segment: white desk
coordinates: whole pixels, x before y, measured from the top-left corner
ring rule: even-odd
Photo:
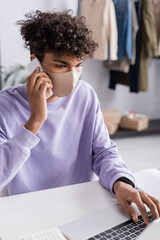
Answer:
[[[46,190],[23,194],[0,198],[0,237],[4,240],[17,240],[19,236],[24,234],[41,231],[57,227],[66,223],[74,220],[86,215],[97,211],[103,209],[116,203],[117,202],[113,195],[107,190],[97,181],[91,182],[63,187]]]
[[[117,202],[113,194],[112,194],[107,190],[97,181],[91,182],[46,190],[24,194],[16,195],[8,197],[0,198],[0,237],[4,240],[17,240],[20,235],[41,231],[54,228],[92,213],[106,208],[117,203]],[[159,186],[160,182],[160,171],[154,169],[143,171],[134,174],[137,184],[147,192],[156,197],[160,199],[160,190]]]

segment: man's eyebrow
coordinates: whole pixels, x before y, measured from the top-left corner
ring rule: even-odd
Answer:
[[[62,63],[63,64],[69,65],[70,67],[70,63],[65,61],[56,59],[52,59],[53,61]],[[83,61],[77,64],[78,65],[79,65],[85,61],[83,59]]]
[[[54,61],[62,63],[68,65],[70,65],[70,63],[68,63],[68,62],[56,59],[51,59]]]

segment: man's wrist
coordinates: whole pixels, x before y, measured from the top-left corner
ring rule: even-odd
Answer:
[[[114,195],[116,191],[115,190],[115,185],[117,182],[121,182],[131,185],[134,189],[135,186],[133,182],[127,178],[126,177],[122,177],[118,179],[117,179],[114,184],[113,187],[112,192],[113,190]]]
[[[35,121],[30,118],[27,123],[22,126],[31,132],[36,135],[39,130],[43,124],[45,122]]]

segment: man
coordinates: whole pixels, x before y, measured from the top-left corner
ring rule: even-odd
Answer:
[[[2,91],[0,97],[0,190],[8,184],[8,191],[10,195],[79,183],[94,180],[94,173],[99,176],[99,180],[106,188],[115,193],[119,203],[126,212],[137,222],[137,214],[131,206],[132,202],[136,203],[146,224],[150,223],[149,222],[144,203],[150,208],[154,218],[158,218],[160,213],[160,204],[158,200],[142,191],[135,189],[134,178],[119,155],[115,144],[109,137],[108,132],[104,123],[98,99],[92,87],[85,82],[78,79],[82,71],[82,62],[89,57],[92,57],[97,47],[97,45],[92,38],[92,33],[88,29],[85,24],[84,18],[72,17],[70,12],[49,12],[45,13],[38,11],[34,13],[26,15],[27,20],[17,22],[21,27],[21,33],[27,47],[29,47],[31,54],[31,60],[36,58],[40,64],[35,70],[27,79],[27,84],[22,85]],[[46,99],[47,93],[51,93],[52,89],[52,95]]]

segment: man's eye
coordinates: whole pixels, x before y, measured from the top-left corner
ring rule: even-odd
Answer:
[[[64,68],[66,66],[62,65],[54,65],[58,68]]]
[[[82,67],[82,63],[78,65],[77,64],[76,68],[81,67]]]

